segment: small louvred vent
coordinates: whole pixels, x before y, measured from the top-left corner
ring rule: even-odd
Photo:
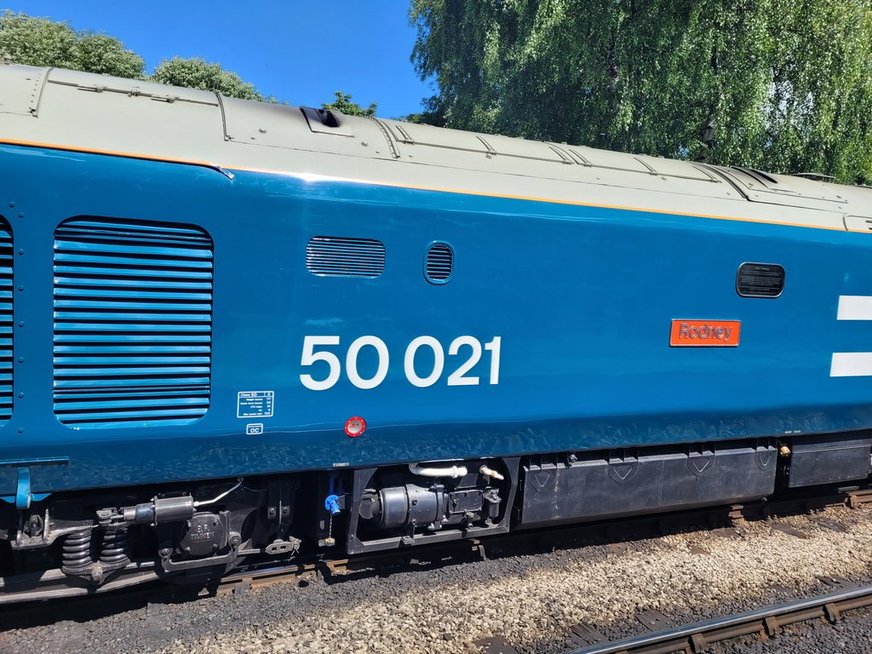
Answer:
[[[11,417],[13,401],[13,351],[12,347],[13,331],[13,286],[12,269],[13,259],[12,238],[9,226],[4,220],[0,219],[0,424],[4,424]]]
[[[385,248],[383,243],[375,239],[317,236],[310,239],[307,245],[306,258],[307,269],[315,275],[330,276],[359,277],[373,278],[383,274],[385,263]]]
[[[59,421],[72,427],[85,428],[187,424],[205,415],[210,402],[212,284],[213,280],[213,250],[211,238],[198,228],[168,223],[124,221],[98,218],[77,218],[66,221],[56,230],[54,250],[54,408]]]
[[[438,284],[446,283],[451,277],[453,270],[453,262],[454,254],[452,249],[447,243],[437,243],[430,246],[426,254],[425,269],[425,276],[431,283]]]

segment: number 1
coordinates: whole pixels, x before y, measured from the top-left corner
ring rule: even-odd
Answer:
[[[501,337],[497,336],[484,345],[485,350],[491,352],[490,378],[488,382],[492,385],[495,385],[499,383],[500,354]]]

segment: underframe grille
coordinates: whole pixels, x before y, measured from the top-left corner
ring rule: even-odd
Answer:
[[[88,428],[187,424],[205,415],[210,403],[213,270],[213,249],[210,237],[198,228],[178,224],[94,218],[75,218],[62,223],[55,232],[54,261],[54,409],[59,421],[72,427]]]

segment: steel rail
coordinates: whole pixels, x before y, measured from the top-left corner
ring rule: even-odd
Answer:
[[[844,611],[872,606],[872,584],[833,592],[828,594],[787,602],[728,616],[712,619],[611,642],[591,645],[566,654],[667,654],[673,652],[702,652],[707,645],[724,640],[755,634],[775,635],[784,626],[822,617],[832,623],[836,622]]]

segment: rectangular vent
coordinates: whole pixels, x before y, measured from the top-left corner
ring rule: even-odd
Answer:
[[[738,268],[736,283],[736,289],[740,296],[747,297],[776,298],[783,292],[785,280],[785,270],[782,266],[777,264],[744,263]]]
[[[199,228],[177,224],[79,217],[62,222],[54,234],[54,410],[60,422],[75,428],[181,425],[195,421],[206,413],[210,403],[213,272],[213,245],[210,237]]]
[[[12,273],[13,263],[13,256],[12,237],[10,228],[7,222],[0,217],[0,425],[4,424],[11,418],[13,403],[13,277]]]
[[[383,273],[385,265],[385,248],[383,243],[374,239],[339,237],[315,236],[308,241],[306,253],[306,264],[309,271],[315,275],[374,278]]]

